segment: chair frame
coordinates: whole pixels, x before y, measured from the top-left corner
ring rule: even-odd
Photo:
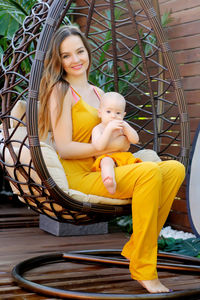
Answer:
[[[70,222],[76,224],[84,224],[107,220],[116,216],[130,214],[130,205],[107,205],[81,202],[74,199],[62,191],[50,175],[41,152],[37,121],[38,99],[38,94],[44,59],[49,42],[55,30],[59,27],[68,11],[76,18],[86,18],[88,23],[83,26],[86,37],[94,40],[94,35],[90,35],[90,30],[94,21],[100,23],[98,17],[103,21],[101,9],[102,3],[98,4],[94,1],[83,0],[81,5],[70,12],[70,6],[75,2],[71,1],[60,0],[58,5],[57,1],[45,0],[39,3],[33,8],[32,15],[25,20],[23,27],[19,29],[14,37],[11,45],[5,52],[1,68],[1,79],[4,79],[4,86],[1,91],[2,107],[1,119],[3,127],[4,137],[2,144],[1,164],[8,180],[18,191],[19,197],[34,210],[62,222]],[[138,145],[139,149],[152,148],[164,159],[177,159],[187,166],[190,146],[189,136],[189,121],[184,93],[178,69],[174,61],[173,54],[167,41],[166,35],[154,8],[149,0],[137,1],[139,8],[136,12],[130,0],[125,1],[127,17],[121,20],[115,20],[115,8],[125,10],[121,0],[116,3],[112,0],[106,2],[105,6],[110,12],[110,29],[113,47],[112,53],[105,52],[113,62],[113,75],[107,74],[98,65],[93,69],[109,77],[109,82],[113,83],[114,90],[118,91],[121,82],[128,84],[130,91],[126,93],[129,121],[138,131],[142,135],[148,135],[148,139],[144,141],[143,145]],[[127,22],[132,26],[134,37],[127,36],[135,44],[131,50],[131,46],[123,45],[128,53],[138,47],[140,51],[139,62],[132,70],[142,77],[145,73],[144,80],[135,85],[118,73],[118,60],[125,61],[126,55],[122,58],[117,51],[118,44],[117,33]],[[11,119],[18,122],[14,129],[17,133],[21,124],[27,127],[27,137],[22,141],[16,141],[9,132]],[[20,119],[12,117],[11,110],[20,98],[27,100],[26,123],[24,114]],[[158,45],[149,44],[153,51],[146,58],[143,47],[144,43],[144,35],[140,36],[139,31],[144,30],[147,38],[155,33]],[[32,65],[30,73],[23,74],[21,64],[25,59],[30,60]],[[145,102],[139,105],[133,104],[132,93],[141,93],[141,98],[146,98]],[[30,149],[31,159],[28,163],[22,163],[23,147]],[[5,154],[8,150],[13,161],[12,167],[14,175],[9,175],[8,168],[11,165],[6,162]],[[147,117],[143,125],[137,124],[137,115],[142,116],[143,112]],[[17,156],[13,148],[13,142],[18,142],[21,147]],[[31,175],[33,169],[40,178],[41,183],[35,182]],[[154,63],[157,69],[156,74],[151,74],[151,68],[148,68],[149,63]],[[23,92],[16,92],[17,86],[23,83],[24,88]],[[96,46],[96,52],[104,46],[100,44]],[[160,65],[159,56],[164,60],[164,65]],[[167,99],[167,93],[173,96],[173,100]],[[120,32],[121,38],[125,39],[125,32]],[[23,190],[26,184],[29,189],[28,193]],[[156,95],[154,89],[155,81],[157,82]],[[163,147],[162,140],[168,140]],[[106,26],[101,31],[102,35],[106,30]],[[154,61],[154,56],[158,57],[158,62]],[[146,83],[146,91],[141,89]],[[55,209],[55,204],[59,205],[59,210]],[[18,178],[18,173],[22,176],[23,180]],[[175,154],[172,153],[174,149],[178,149]],[[169,78],[165,79],[166,71]],[[96,20],[92,20],[95,13]],[[108,21],[104,15],[104,22]],[[166,112],[163,106],[167,107]],[[126,59],[126,63],[131,64]],[[66,219],[67,214],[70,218]],[[38,33],[41,27],[42,31]]]

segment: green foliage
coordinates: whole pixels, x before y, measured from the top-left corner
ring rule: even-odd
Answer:
[[[158,239],[158,249],[161,251],[169,252],[173,253],[177,253],[177,254],[190,256],[200,258],[200,238],[196,238],[182,239],[166,238],[162,236]],[[132,219],[131,214],[130,216],[126,216],[120,217],[117,218],[112,221],[112,224],[119,226],[121,229],[127,233],[132,234]]]
[[[0,35],[5,37],[6,38],[11,39],[16,30],[17,27],[18,29],[18,23],[14,18],[13,20],[12,16],[1,11],[0,12]]]
[[[2,55],[9,45],[14,34],[19,28],[22,24],[26,16],[28,16],[30,13],[32,6],[37,3],[37,0],[0,0],[0,55]]]
[[[24,19],[28,14],[33,4],[37,2],[35,1],[23,1],[17,0],[19,1],[7,0],[1,0],[0,3],[0,10],[3,15],[8,17],[9,16],[11,20],[11,22],[14,21],[18,24],[20,24],[22,25]]]
[[[184,239],[186,240],[181,239],[167,238],[161,237],[158,241],[158,246],[159,250],[161,250],[167,252],[177,253],[178,254],[191,256],[200,258],[200,238],[194,238]]]
[[[93,84],[101,87],[105,92],[114,90],[113,73],[113,60],[109,60],[105,54],[112,51],[112,45],[111,22],[111,15],[110,11],[105,11],[106,19],[106,26],[109,30],[105,32],[101,32],[101,28],[97,27],[92,28],[96,34],[96,39],[102,46],[94,55],[94,57],[89,79]],[[133,50],[131,61],[132,66],[125,62],[121,62],[120,66],[118,66],[118,75],[119,77],[123,75],[123,81],[121,80],[118,81],[118,85],[119,93],[125,94],[128,88],[127,82],[137,84],[140,74],[136,71],[135,67],[137,66],[138,70],[142,72],[143,70],[141,51],[138,44],[136,44]],[[156,43],[156,38],[154,34],[147,34],[140,28],[139,34],[141,38],[143,50],[145,54],[145,56],[149,56],[154,51],[154,47],[153,47]],[[163,14],[162,19],[162,26],[164,27],[171,22],[170,12]],[[120,10],[115,8],[114,15],[115,13],[115,20],[119,20],[122,14]],[[94,49],[96,45],[94,41],[91,42]]]
[[[132,233],[132,216],[130,215],[126,216],[118,217],[116,219],[112,220],[112,224],[115,225],[119,226],[122,230],[130,234]]]
[[[171,14],[173,12],[170,11],[168,12],[166,12],[162,15],[161,20],[162,26],[165,27],[173,21],[173,17],[172,19]]]

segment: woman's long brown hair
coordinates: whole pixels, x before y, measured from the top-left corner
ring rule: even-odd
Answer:
[[[49,100],[53,87],[56,86],[58,87],[58,94],[59,96],[58,103],[57,122],[61,115],[63,104],[64,98],[67,92],[69,87],[69,83],[65,80],[66,74],[62,67],[61,61],[60,50],[60,46],[63,41],[68,37],[72,35],[79,36],[88,52],[89,58],[89,66],[87,71],[87,75],[88,75],[91,63],[91,53],[89,45],[86,39],[81,31],[77,27],[73,26],[61,26],[55,33],[51,41],[47,52],[44,63],[44,69],[40,84],[39,97],[40,104],[39,109],[39,135],[41,139],[45,139],[51,127],[50,115],[49,106]]]

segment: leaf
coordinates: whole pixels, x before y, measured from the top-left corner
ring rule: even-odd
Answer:
[[[0,0],[0,11],[1,11],[9,16],[17,22],[17,23],[22,25],[23,21],[27,15],[28,15],[30,11],[25,9],[26,7],[21,1],[5,0]],[[30,1],[25,1],[28,2]]]
[[[160,237],[162,238],[158,240],[158,248],[163,251],[176,253],[179,254],[191,256],[196,257],[200,254],[200,238],[196,238],[184,239],[186,240],[180,239],[168,238]]]
[[[171,22],[173,21],[173,18],[171,16],[172,12],[170,11],[168,12],[166,12],[162,15],[161,20],[162,26],[165,27]]]
[[[14,20],[10,15],[4,14],[1,11],[0,14],[0,35],[1,35],[10,40],[18,28],[18,24],[20,24]]]
[[[120,227],[123,228],[121,229],[129,233],[132,233],[132,217],[130,214],[129,216],[125,216],[117,218],[116,220],[116,224]]]
[[[184,254],[185,252],[189,254],[185,254],[187,255],[196,256],[198,256],[198,255],[200,251],[200,239],[196,239],[192,238],[190,239],[184,240],[183,243],[183,249],[180,250],[180,253]]]

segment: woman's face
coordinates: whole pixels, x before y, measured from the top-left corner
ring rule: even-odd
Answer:
[[[84,45],[82,40],[79,36],[73,35],[72,35],[64,39],[60,46],[60,51],[62,66],[65,71],[67,75],[67,79],[73,76],[79,76],[85,74],[89,66],[89,57],[88,52]]]

